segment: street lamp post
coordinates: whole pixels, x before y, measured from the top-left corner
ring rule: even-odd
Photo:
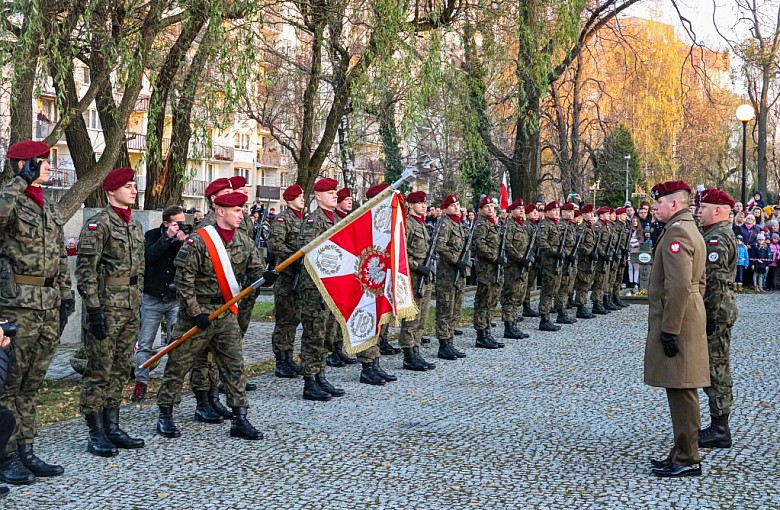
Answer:
[[[755,115],[755,110],[751,104],[743,104],[738,107],[736,111],[736,117],[742,124],[742,164],[741,187],[741,200],[744,208],[747,204],[746,197],[746,131],[747,123],[753,119]]]
[[[624,204],[629,201],[629,163],[631,158],[631,154],[625,154],[624,158],[626,162],[626,168],[625,191],[625,199]]]

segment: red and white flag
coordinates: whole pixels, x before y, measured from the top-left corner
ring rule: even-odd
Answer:
[[[508,188],[506,175],[506,171],[504,171],[502,181],[500,193],[500,208],[505,211],[508,207],[510,202],[509,201]]]
[[[352,354],[362,351],[376,344],[381,326],[392,321],[396,324],[403,318],[414,317],[418,312],[414,302],[406,252],[406,218],[403,199],[399,192],[394,192],[371,208],[343,220],[333,235],[308,250],[305,256],[305,266],[313,278],[330,310],[335,316],[341,327],[345,350]]]

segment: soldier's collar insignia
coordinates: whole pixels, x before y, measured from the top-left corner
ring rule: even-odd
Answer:
[[[671,253],[675,254],[679,253],[681,249],[681,246],[680,242],[675,241],[670,244],[670,249]]]

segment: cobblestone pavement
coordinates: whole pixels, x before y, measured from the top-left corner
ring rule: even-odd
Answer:
[[[380,389],[358,384],[359,368],[329,369],[329,379],[346,389],[348,395],[328,403],[312,403],[301,400],[302,381],[276,380],[269,374],[254,378],[260,388],[251,395],[250,419],[267,434],[265,440],[252,442],[228,438],[228,425],[204,425],[191,420],[194,404],[190,397],[174,413],[184,436],[172,441],[154,435],[155,406],[131,406],[122,412],[127,430],[148,440],[144,450],[122,452],[114,459],[101,459],[85,453],[86,427],[77,419],[42,429],[35,450],[47,460],[65,464],[66,475],[15,488],[2,504],[7,509],[80,508],[320,508],[511,509],[652,508],[717,509],[726,508],[775,509],[780,507],[780,387],[777,368],[780,344],[775,311],[777,294],[739,296],[740,318],[736,326],[732,353],[737,408],[733,417],[734,448],[704,452],[704,477],[662,481],[649,475],[648,457],[666,454],[672,436],[664,392],[642,385],[642,363],[647,307],[638,305],[552,333],[536,332],[537,320],[522,323],[533,333],[529,340],[508,340],[506,348],[498,351],[475,350],[472,328],[455,341],[469,354],[465,361],[440,361],[433,372],[415,373],[400,370],[400,356],[382,360],[400,379]],[[433,347],[425,347],[425,354],[433,358]]]

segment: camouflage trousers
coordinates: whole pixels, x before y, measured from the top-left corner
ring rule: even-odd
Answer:
[[[594,279],[596,268],[595,264],[592,265],[593,269],[591,269],[590,261],[580,262],[578,267],[574,290],[575,290],[575,306],[582,306],[586,304],[589,292],[594,284]]]
[[[381,354],[379,348],[377,344],[376,344],[355,354],[358,362],[363,363],[371,363],[376,359],[380,358]],[[387,325],[383,325],[383,328],[387,328]],[[381,336],[381,330],[380,333]]]
[[[510,263],[505,267],[504,282],[501,291],[500,299],[502,307],[502,322],[513,322],[519,317],[522,312],[522,304],[525,297],[528,280],[528,272],[521,273],[521,269],[518,263]]]
[[[329,313],[326,323],[326,341],[331,347],[333,351],[339,343],[343,341],[342,335],[341,328],[334,314]]]
[[[605,293],[612,295],[613,294],[619,294],[621,287],[625,265],[623,261],[613,261],[612,264],[610,276],[609,286]]]
[[[236,316],[231,313],[226,313],[215,319],[206,331],[199,331],[185,342],[169,353],[160,389],[157,396],[158,406],[171,406],[180,404],[182,385],[187,372],[191,370],[196,360],[203,355],[207,347],[211,350],[214,361],[219,373],[223,376],[222,380],[227,396],[227,404],[232,407],[248,407],[248,400],[245,393],[246,377],[243,372],[243,356],[242,337]],[[180,313],[177,323],[177,336],[181,336],[195,325],[191,318]],[[205,313],[213,313],[218,307],[201,305]]]
[[[463,303],[463,293],[465,285],[465,278],[460,279],[457,286],[454,285],[454,272],[446,272],[441,270],[443,265],[441,263],[435,284],[436,294],[436,334],[438,339],[442,340],[454,338],[454,330],[460,322],[461,310]]]
[[[600,260],[596,265],[594,275],[591,297],[592,303],[601,302],[605,294],[608,275],[611,273],[609,263]]]
[[[493,311],[496,307],[501,292],[503,281],[503,276],[497,284],[496,281],[496,273],[492,264],[490,264],[491,271],[482,270],[478,275],[474,306],[473,325],[476,330],[485,330],[490,329],[491,320]]]
[[[530,300],[532,289],[537,281],[537,277],[539,272],[539,268],[535,263],[528,268],[527,275],[527,280],[525,294],[523,301],[523,305],[530,307]]]
[[[6,377],[6,386],[0,397],[0,407],[8,410],[14,415],[16,426],[5,448],[4,454],[16,451],[17,444],[32,444],[35,436],[35,423],[37,399],[38,392],[54,355],[59,338],[59,312],[58,308],[41,311],[23,308],[4,308],[0,311],[3,319],[17,321],[17,335],[12,339],[16,360],[10,364]]]
[[[423,296],[419,297],[415,294],[415,299],[419,313],[414,319],[404,319],[401,326],[399,344],[401,348],[418,347],[421,345],[421,339],[425,329],[429,312],[432,290],[432,285],[427,282],[423,289]],[[412,272],[412,289],[418,289],[420,276],[418,273]]]
[[[568,299],[572,294],[578,273],[576,264],[572,264],[567,271],[562,274],[561,281],[555,302],[555,306],[556,310],[565,308]]]
[[[272,348],[274,353],[293,350],[297,327],[301,322],[301,313],[299,305],[299,297],[297,291],[293,290],[294,277],[283,273],[278,278],[274,285],[274,306],[275,324],[271,339],[272,343]]]
[[[324,371],[325,359],[332,350],[332,346],[326,334],[326,327],[329,313],[316,287],[307,287],[300,292],[300,299],[301,321],[303,328],[301,340],[301,363],[304,376],[313,376]]]
[[[539,313],[545,315],[549,314],[551,310],[553,302],[556,296],[560,286],[562,276],[560,267],[556,268],[554,262],[550,262],[541,267],[542,278],[542,282],[540,294]]]
[[[722,416],[731,414],[733,406],[733,395],[732,390],[733,382],[730,365],[731,328],[724,324],[718,324],[712,335],[708,335],[708,349],[709,353],[711,385],[703,390],[708,395],[710,416]]]
[[[219,386],[220,380],[218,366],[214,361],[210,347],[206,346],[204,350],[198,353],[190,371],[190,387],[193,392],[198,391],[208,391]]]
[[[98,414],[105,408],[115,408],[120,406],[122,401],[122,391],[133,366],[133,348],[136,341],[140,325],[140,310],[108,306],[104,308],[108,326],[108,336],[102,340],[96,339],[87,329],[84,333],[85,337],[84,341],[87,360],[87,366],[82,378],[82,389],[80,395],[80,410],[82,414]]]
[[[237,318],[242,337],[246,334],[251,320],[252,313],[257,295],[256,291],[253,291],[238,303],[238,316]]]

